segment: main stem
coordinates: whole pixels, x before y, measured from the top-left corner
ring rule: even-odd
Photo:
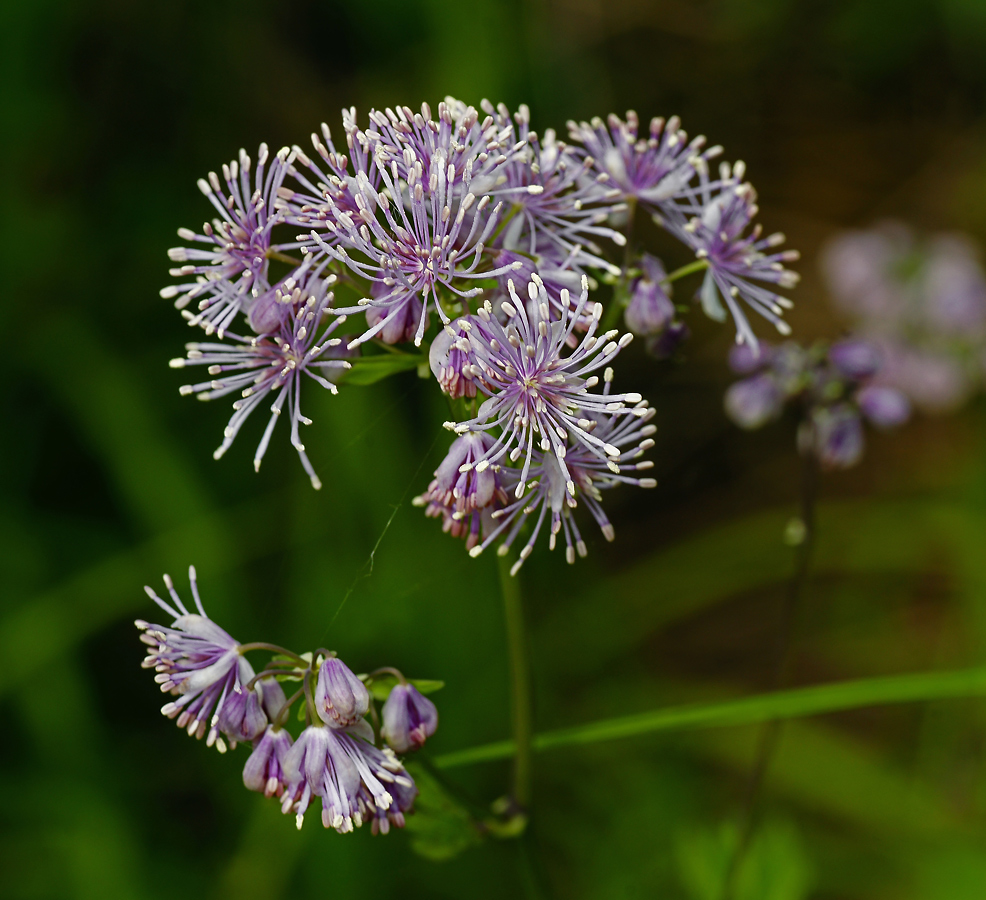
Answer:
[[[802,457],[800,512],[804,535],[796,550],[795,568],[788,585],[779,625],[776,662],[769,689],[776,691],[784,688],[788,680],[793,657],[794,635],[807,580],[815,536],[815,512],[818,476],[818,460],[809,450]],[[758,807],[766,775],[779,741],[781,726],[781,720],[774,720],[764,725],[760,732],[754,764],[750,778],[738,842],[729,864],[724,881],[722,900],[732,900],[739,870],[756,830]]]
[[[531,800],[533,719],[532,712],[532,685],[528,647],[520,588],[518,579],[510,574],[510,563],[505,555],[498,558],[499,577],[504,606],[510,679],[512,728],[515,745],[512,791],[510,796],[522,812],[528,810]]]

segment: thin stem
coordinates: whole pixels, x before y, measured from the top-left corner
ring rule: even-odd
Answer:
[[[614,287],[612,299],[612,304],[606,313],[600,327],[600,332],[605,332],[616,326],[621,312],[628,304],[626,294],[630,264],[632,258],[634,225],[636,210],[636,198],[630,197],[627,201],[627,222],[622,266],[619,280]]]
[[[770,688],[776,692],[786,686],[793,658],[794,636],[807,580],[815,535],[815,511],[818,482],[818,461],[813,453],[807,452],[802,456],[800,509],[803,537],[796,549],[795,568],[789,583],[781,613],[778,635],[778,648]],[[777,720],[765,723],[760,733],[753,768],[751,773],[738,841],[725,875],[722,900],[731,900],[734,894],[738,872],[748,850],[757,826],[759,805],[768,769],[779,743],[781,722]]]
[[[309,667],[310,663],[307,659],[287,649],[275,644],[264,642],[253,642],[239,645],[238,649],[241,654],[256,650],[265,650],[287,656],[299,662],[305,667]]]
[[[401,684],[407,684],[408,682],[406,678],[400,670],[392,667],[381,667],[368,674],[371,679],[383,674],[390,674],[396,677]]]
[[[512,728],[514,740],[514,763],[512,797],[515,804],[524,811],[529,807],[531,800],[533,719],[531,690],[532,686],[527,642],[519,580],[510,574],[510,564],[505,555],[498,559],[499,578],[504,606],[510,676]]]
[[[707,259],[700,259],[680,267],[667,275],[662,283],[669,283],[679,279],[695,272],[702,271],[708,268],[709,264]]]
[[[273,724],[274,728],[280,728],[284,726],[289,716],[290,710],[293,705],[304,692],[304,687],[301,687],[289,698],[285,702],[278,714]]]

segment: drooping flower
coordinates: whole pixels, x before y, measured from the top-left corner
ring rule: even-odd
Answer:
[[[465,537],[467,550],[478,544],[482,523],[493,510],[506,504],[507,500],[499,465],[492,465],[477,471],[477,463],[486,458],[493,444],[493,438],[485,432],[467,432],[454,441],[425,493],[413,500],[415,506],[424,506],[426,517],[441,517],[444,531],[457,538]]]
[[[179,236],[193,246],[171,248],[168,253],[171,260],[182,265],[170,271],[173,276],[187,278],[194,275],[194,280],[166,287],[159,292],[166,299],[175,298],[175,304],[192,325],[203,325],[208,333],[228,330],[238,312],[248,312],[256,298],[268,289],[267,278],[270,256],[300,246],[297,241],[272,244],[272,230],[281,220],[276,209],[278,192],[290,166],[290,151],[285,147],[275,155],[268,167],[269,152],[266,144],[261,143],[251,184],[251,158],[241,148],[239,158],[222,167],[222,181],[214,171],[209,173],[208,179],[199,179],[198,185],[219,216],[204,225],[201,235],[187,228],[179,228]],[[185,309],[194,300],[198,300],[196,312]]]
[[[618,464],[610,458],[622,455],[619,448],[594,434],[595,415],[642,416],[647,408],[637,392],[614,395],[591,393],[600,379],[591,373],[608,365],[633,336],[626,333],[616,342],[617,330],[595,336],[602,310],[601,305],[588,306],[588,283],[584,277],[581,298],[573,305],[567,291],[562,293],[564,314],[561,319],[552,318],[542,280],[536,275],[527,286],[529,303],[521,302],[511,282],[510,299],[501,305],[508,322],[505,326],[492,314],[489,302],[474,316],[458,320],[469,336],[473,364],[471,370],[480,391],[488,396],[475,418],[461,423],[445,423],[458,434],[474,431],[498,432],[483,459],[474,464],[478,473],[501,460],[524,460],[516,492],[521,497],[536,449],[554,454],[570,495],[575,495],[575,482],[566,465],[569,443],[581,447],[617,472]],[[583,337],[567,355],[562,355],[573,335],[576,322],[591,309],[592,321]]]
[[[332,293],[328,290],[333,278],[321,278],[315,270],[282,301],[290,306],[290,314],[273,334],[251,338],[228,335],[235,343],[189,343],[187,357],[171,360],[172,368],[206,365],[212,380],[180,387],[182,395],[195,393],[205,401],[235,393],[241,395],[233,404],[234,413],[225,429],[223,442],[213,455],[218,460],[231,445],[248,416],[266,400],[271,399],[271,417],[254,456],[254,468],[259,469],[275,425],[283,411],[287,411],[291,425],[291,440],[314,487],[322,486],[308,458],[299,434],[299,425],[312,423],[300,410],[300,392],[303,374],[334,394],[338,389],[323,373],[350,368],[351,364],[343,360],[331,358],[332,350],[342,342],[330,336],[346,317],[335,317],[322,329],[323,317],[331,314]]]
[[[330,657],[323,662],[320,668],[314,698],[316,712],[324,722],[334,728],[346,728],[354,725],[368,712],[370,700],[368,690],[361,680],[337,657]]]
[[[393,687],[383,707],[381,736],[395,752],[402,753],[418,749],[423,746],[427,738],[434,734],[438,724],[438,713],[434,703],[420,693],[414,685],[409,683],[399,683]]]
[[[268,726],[254,748],[244,767],[243,774],[244,785],[250,790],[261,792],[267,797],[282,796],[285,786],[284,763],[292,744],[291,736],[286,729],[273,726]]]
[[[226,744],[219,735],[221,719],[233,695],[242,691],[255,674],[247,659],[241,655],[239,643],[207,617],[200,599],[195,569],[189,566],[189,579],[197,613],[190,613],[183,604],[168,574],[164,578],[173,606],[162,599],[147,585],[145,590],[149,597],[175,620],[170,627],[138,620],[134,623],[142,633],[141,640],[149,646],[142,667],[156,670],[155,681],[160,684],[162,691],[180,698],[164,705],[161,712],[168,717],[177,719],[177,725],[199,740],[207,736],[207,746],[215,744],[221,753],[226,751]]]
[[[639,336],[653,336],[662,334],[671,324],[675,314],[674,306],[670,298],[671,286],[666,280],[666,273],[659,259],[646,253],[641,261],[642,273],[629,285],[630,299],[624,314],[625,321],[629,330]]]
[[[313,724],[304,730],[285,757],[284,770],[287,786],[282,798],[282,812],[295,812],[297,827],[301,828],[305,813],[314,795],[322,799],[322,820],[324,827],[343,833],[359,828],[367,818],[379,818],[380,812],[386,814],[394,804],[394,797],[388,790],[389,786],[396,784],[411,791],[415,790],[413,781],[389,747],[381,750],[351,734],[322,724]]]
[[[638,475],[654,466],[650,460],[642,460],[640,456],[654,445],[655,426],[647,424],[656,411],[643,403],[634,416],[627,416],[617,413],[595,412],[586,427],[619,452],[603,460],[590,448],[570,438],[566,456],[567,472],[562,469],[556,454],[534,450],[534,463],[527,472],[505,467],[503,476],[507,485],[515,485],[513,502],[490,515],[495,525],[487,530],[482,542],[469,551],[472,556],[477,556],[493,543],[500,542],[498,554],[505,555],[527,521],[537,512],[530,536],[510,571],[514,575],[532,552],[545,520],[550,518],[549,549],[553,550],[559,533],[564,533],[567,563],[574,563],[577,554],[584,557],[588,553],[572,512],[581,500],[588,507],[606,539],[612,542],[615,532],[602,506],[602,491],[624,483],[650,489],[656,486],[655,479]],[[613,377],[612,369],[606,369],[604,395],[608,397]],[[569,477],[574,481],[575,491],[569,489]]]

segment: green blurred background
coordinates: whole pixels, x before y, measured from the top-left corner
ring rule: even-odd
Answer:
[[[0,7],[3,310],[6,327],[0,479],[1,894],[11,898],[297,897],[317,892],[412,897],[653,897],[714,900],[730,832],[741,810],[758,729],[732,728],[554,751],[537,758],[533,827],[524,842],[488,842],[441,863],[416,855],[410,834],[337,836],[311,820],[303,831],[239,783],[245,749],[220,758],[164,720],[131,620],[151,614],[141,586],[196,563],[208,612],[240,639],[336,648],[356,671],[392,664],[415,676],[445,679],[435,754],[508,735],[504,632],[493,558],[472,559],[408,502],[424,489],[447,444],[442,397],[412,374],[333,396],[308,392],[306,444],[326,487],[315,494],[281,432],[257,476],[250,465],[260,423],[254,421],[220,464],[212,460],[229,408],[181,399],[167,362],[190,336],[186,325],[159,295],[178,225],[197,226],[209,211],[194,181],[245,147],[302,143],[324,118],[340,136],[339,109],[458,97],[530,104],[537,130],[612,111],[682,116],[686,128],[746,160],[768,230],[783,229],[804,255],[792,324],[801,339],[839,333],[815,270],[818,245],[838,229],[894,214],[927,229],[960,228],[986,240],[986,4],[981,0],[675,0],[376,0],[298,3],[9,0]],[[687,701],[753,694],[769,685],[780,600],[792,560],[780,537],[796,506],[797,470],[791,422],[748,435],[728,425],[721,407],[728,333],[697,321],[686,364],[656,364],[631,347],[619,372],[658,407],[657,490],[607,498],[618,541],[608,546],[591,529],[590,557],[571,569],[542,546],[522,571],[537,675],[537,726],[543,729]],[[986,716],[979,701],[944,701],[815,718],[787,726],[765,788],[764,816],[740,900],[827,898],[979,900],[986,895]],[[872,438],[864,465],[824,480],[819,549],[799,635],[794,684],[967,665],[986,660],[986,410],[980,400],[950,418],[919,418],[899,433]],[[482,807],[504,792],[509,767],[496,762],[448,772],[458,789]]]

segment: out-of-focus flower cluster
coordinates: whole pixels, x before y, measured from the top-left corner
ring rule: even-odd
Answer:
[[[196,612],[188,611],[167,575],[164,579],[171,603],[147,587],[147,594],[173,619],[169,626],[136,621],[148,650],[143,665],[154,670],[162,691],[175,697],[161,711],[189,733],[223,752],[241,742],[250,742],[253,749],[243,769],[245,787],[279,799],[283,813],[295,813],[298,829],[313,798],[321,798],[323,825],[344,834],[370,821],[374,834],[404,825],[404,815],[411,811],[418,788],[396,755],[420,748],[438,726],[436,706],[395,669],[358,677],[334,654],[322,649],[302,655],[268,644],[240,644],[206,615],[199,596],[195,570],[190,567],[189,575]],[[294,704],[302,700],[305,728],[294,741],[287,727]],[[276,654],[258,674],[245,656],[248,652],[265,650]],[[373,705],[381,675],[385,684],[395,681],[379,714]],[[300,685],[291,697],[286,697],[282,684]]]
[[[956,409],[974,392],[981,389],[986,368],[986,279],[976,247],[962,235],[942,234],[920,237],[901,222],[884,222],[869,230],[844,232],[829,243],[821,255],[822,272],[839,309],[852,320],[855,329],[878,347],[883,361],[876,382],[900,389],[922,410],[934,413]]]
[[[798,279],[785,265],[798,254],[779,249],[783,235],[762,236],[755,196],[742,164],[715,163],[722,151],[686,134],[677,118],[652,120],[643,133],[635,114],[568,125],[569,143],[550,129],[536,133],[524,105],[516,113],[484,101],[479,110],[448,97],[436,108],[371,110],[361,125],[354,110],[343,111],[343,144],[337,148],[327,125],[311,136],[311,152],[294,145],[273,155],[262,145],[255,161],[245,153],[198,183],[215,214],[199,231],[179,229],[185,245],[169,250],[178,282],[162,291],[211,341],[190,343],[173,367],[206,367],[208,379],[180,389],[204,400],[232,395],[234,411],[215,456],[225,453],[252,412],[263,404],[271,413],[253,459],[259,469],[277,421],[286,412],[292,441],[315,488],[321,486],[302,441],[301,385],[310,380],[334,393],[365,354],[404,354],[414,368],[426,345],[433,372],[459,420],[448,425],[459,437],[420,503],[475,554],[496,541],[505,553],[529,519],[533,523],[519,565],[546,526],[551,547],[563,533],[569,561],[587,550],[571,512],[582,501],[610,540],[614,532],[601,506],[602,491],[620,483],[653,486],[640,455],[652,445],[651,410],[637,392],[613,392],[612,360],[636,333],[656,357],[670,357],[689,331],[671,300],[674,281],[695,274],[694,303],[715,320],[734,319],[738,343],[758,345],[744,310],[753,310],[787,334],[781,315],[790,302],[776,292]],[[628,244],[637,210],[644,210],[683,246],[685,264],[669,274],[659,260]],[[613,327],[623,314],[629,333]],[[348,337],[338,330],[348,315]]]
[[[902,391],[878,382],[881,366],[880,350],[874,343],[857,338],[849,338],[830,345],[820,342],[807,349],[792,340],[775,347],[761,343],[759,355],[744,347],[734,347],[729,357],[732,370],[747,376],[730,387],[725,396],[725,408],[728,416],[743,429],[756,429],[779,417],[786,406],[797,406],[799,418],[798,443],[801,452],[814,457],[823,469],[842,469],[851,467],[861,459],[864,449],[864,419],[880,429],[896,427],[910,418],[910,403]]]

